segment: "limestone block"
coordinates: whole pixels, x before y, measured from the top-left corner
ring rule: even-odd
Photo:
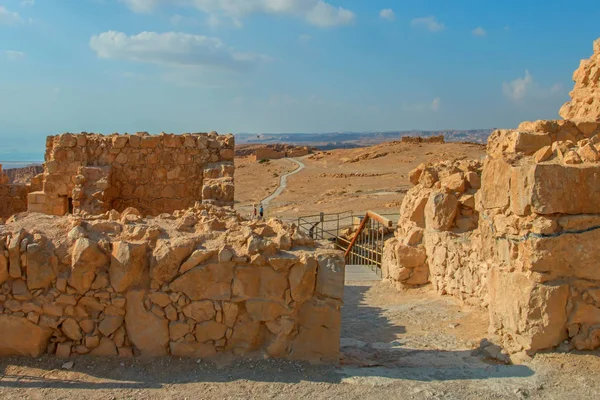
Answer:
[[[170,284],[171,290],[185,293],[191,300],[201,300],[205,299],[222,300],[229,300],[231,297],[231,286],[234,274],[234,263],[232,262],[217,264],[212,264],[196,267],[190,270],[183,275],[176,279]]]
[[[345,261],[341,252],[337,251],[319,251],[317,254],[317,258],[318,266],[317,273],[316,292],[324,296],[336,299],[343,299],[345,276]]]
[[[48,288],[52,282],[56,279],[57,265],[57,259],[52,250],[37,243],[32,243],[27,246],[27,285],[30,290]]]
[[[310,298],[313,294],[315,289],[317,268],[318,264],[316,259],[312,257],[307,257],[304,263],[297,263],[290,269],[289,278],[292,299],[297,302],[303,302]]]
[[[214,306],[213,301],[207,300],[202,301],[193,301],[187,306],[183,308],[183,312],[185,316],[192,319],[197,322],[201,322],[210,320],[215,317],[216,313]]]
[[[21,356],[38,357],[44,353],[48,345],[49,340],[52,335],[52,329],[38,326],[23,318],[0,314],[0,344],[0,356]]]
[[[155,314],[146,311],[143,304],[143,300],[146,293],[145,291],[129,291],[126,296],[127,302],[127,311],[125,319],[125,324],[128,338],[135,347],[140,351],[142,356],[147,356],[152,357],[159,356],[163,356],[167,354],[167,346],[169,343],[169,327],[167,319],[157,317]]]
[[[145,243],[140,244],[136,243],[131,243],[124,241],[118,241],[113,243],[113,247],[109,272],[111,285],[116,292],[124,292],[130,288],[144,284],[148,279],[148,260],[146,255],[147,247]]]
[[[439,230],[443,231],[448,230],[453,226],[456,215],[458,211],[458,200],[453,194],[449,194],[438,192],[432,192],[425,208],[425,217],[427,229]]]
[[[71,275],[69,279],[69,284],[82,294],[89,290],[96,277],[97,272],[108,264],[108,258],[100,248],[96,242],[88,238],[81,237],[76,241],[72,251],[71,262]]]
[[[152,281],[159,285],[170,283],[177,275],[183,261],[190,256],[195,245],[195,241],[184,238],[179,238],[172,241],[167,242],[159,240],[153,252],[150,267],[150,276]]]
[[[322,301],[314,299],[304,303],[301,307],[298,322],[298,333],[291,343],[290,359],[338,363],[339,359],[340,337],[341,327],[341,315],[337,304],[333,301]]]

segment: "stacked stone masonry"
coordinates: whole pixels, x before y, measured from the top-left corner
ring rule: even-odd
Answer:
[[[145,215],[158,215],[188,208],[194,205],[196,201],[220,205],[232,206],[234,199],[234,135],[200,134],[188,134],[178,135],[168,134],[152,135],[142,132],[134,135],[105,135],[87,133],[52,136],[47,138],[42,191],[30,193],[28,200],[28,211],[56,215],[63,215],[70,212],[93,214],[114,210],[120,211],[133,206]]]
[[[420,166],[411,173],[410,178],[415,187],[408,192],[402,204],[397,237],[386,244],[383,271],[386,278],[399,286],[421,285],[430,282],[439,293],[453,295],[469,303],[481,305],[489,309],[490,331],[509,353],[532,352],[555,347],[564,342],[574,349],[587,350],[600,347],[600,150],[600,126],[597,100],[600,96],[600,41],[596,41],[593,58],[583,61],[575,75],[576,87],[571,100],[560,111],[567,120],[524,122],[515,130],[498,130],[488,139],[487,156],[483,163],[462,161]]]
[[[445,139],[444,135],[440,135],[436,136],[427,137],[413,136],[404,136],[401,138],[401,142],[404,143],[445,143]]]
[[[0,355],[20,355],[36,357],[47,352],[63,358],[81,355],[133,357],[173,356],[203,358],[227,353],[276,357],[317,362],[337,362],[339,358],[340,316],[344,285],[344,261],[341,252],[324,249],[296,229],[276,220],[266,222],[244,221],[230,209],[206,204],[197,204],[194,208],[144,219],[137,210],[129,208],[120,213],[114,210],[91,218],[44,216],[33,213],[12,217],[0,229]]]
[[[0,218],[6,218],[14,214],[28,210],[27,209],[27,197],[31,189],[31,185],[9,184],[9,177],[3,173],[2,165],[0,163]]]

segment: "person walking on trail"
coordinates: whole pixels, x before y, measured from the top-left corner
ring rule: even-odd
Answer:
[[[260,205],[259,215],[260,213],[260,219],[263,219],[264,213],[264,211],[262,203]]]
[[[255,203],[253,206],[253,218],[256,219],[257,219],[257,208]]]

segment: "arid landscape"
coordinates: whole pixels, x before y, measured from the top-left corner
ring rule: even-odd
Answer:
[[[0,151],[0,199],[0,400],[119,399],[600,399],[600,42],[595,31],[598,5],[592,0],[543,2],[479,2],[477,8],[457,2],[405,3],[395,11],[384,0],[140,0],[61,2],[5,0],[0,8]]]
[[[268,216],[288,218],[313,214],[352,211],[358,216],[370,210],[385,214],[397,214],[404,195],[411,185],[408,176],[409,172],[421,163],[429,163],[447,159],[478,159],[485,155],[485,146],[478,144],[450,143],[412,143],[390,142],[373,146],[355,149],[341,149],[315,153],[300,159],[307,167],[287,181],[287,188],[270,205],[265,211]],[[284,159],[260,163],[247,158],[237,158],[236,163],[236,207],[245,211],[253,204],[268,196],[278,187],[280,175],[298,168],[291,161]]]

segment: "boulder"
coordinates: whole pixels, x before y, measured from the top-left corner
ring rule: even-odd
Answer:
[[[197,322],[201,322],[213,319],[215,317],[216,313],[213,301],[207,300],[202,301],[195,301],[191,302],[188,306],[184,307],[182,311],[186,317],[191,318]]]
[[[62,324],[61,329],[64,334],[70,339],[74,341],[80,341],[83,337],[81,329],[79,325],[75,320],[71,318],[67,318]]]
[[[81,237],[76,241],[72,251],[71,268],[71,274],[69,280],[69,284],[76,289],[78,293],[82,294],[86,292],[90,289],[98,271],[108,265],[108,258],[98,245],[98,243],[88,238]]]
[[[284,305],[280,303],[275,301],[265,300],[259,300],[254,299],[246,301],[246,309],[251,318],[255,321],[271,321],[275,319],[285,313],[287,309]]]
[[[213,321],[208,321],[196,324],[195,334],[196,340],[200,343],[206,342],[210,340],[217,341],[225,337],[225,335],[227,328],[226,326],[220,323]]]
[[[53,330],[49,328],[37,326],[25,318],[0,314],[0,344],[0,356],[19,356],[38,357],[44,353],[47,349],[50,337],[52,336]]]
[[[318,266],[317,273],[316,292],[326,297],[337,299],[342,299],[343,297],[345,281],[345,261],[342,252],[336,251],[319,251],[317,254],[317,258]]]
[[[147,246],[145,243],[139,244],[122,241],[118,241],[113,243],[109,273],[111,285],[116,292],[124,292],[133,287],[142,285],[148,281],[148,261],[146,256]]]
[[[440,192],[432,192],[425,208],[425,216],[427,229],[430,229],[442,231],[448,231],[453,225],[458,209],[458,200],[454,195]]]
[[[190,270],[183,275],[173,281],[170,285],[171,291],[182,292],[192,300],[201,300],[205,299],[222,300],[229,300],[231,297],[231,286],[234,274],[234,263],[232,262],[217,264],[212,264],[196,267]]]
[[[140,351],[142,356],[154,357],[167,355],[167,346],[169,343],[169,324],[167,319],[159,317],[152,313],[145,310],[143,302],[146,291],[132,291],[128,292],[126,296],[127,302],[127,311],[125,319],[125,325],[128,337],[131,343]]]
[[[310,257],[305,257],[304,262],[297,263],[290,269],[289,278],[288,276],[292,299],[297,302],[302,302],[309,299],[314,293],[316,282],[316,275],[318,264],[316,258]]]
[[[171,282],[177,275],[184,260],[190,256],[195,245],[195,241],[185,238],[180,238],[170,241],[159,240],[155,249],[154,249],[150,266],[150,274],[151,280],[160,286]]]
[[[27,274],[27,285],[30,290],[39,289],[47,289],[56,278],[58,262],[57,258],[49,248],[44,247],[37,243],[34,243],[27,245]]]

